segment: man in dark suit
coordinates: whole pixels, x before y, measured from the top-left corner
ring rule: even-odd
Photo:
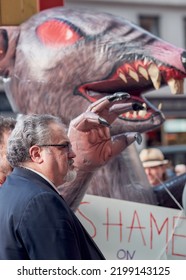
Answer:
[[[26,116],[19,120],[9,139],[8,154],[8,159],[14,170],[1,188],[0,197],[0,259],[95,259],[104,259],[103,255],[64,200],[59,194],[56,187],[63,183],[68,170],[72,168],[75,155],[71,148],[69,140],[65,132],[64,126],[58,118],[48,115],[34,115],[30,116]]]
[[[106,163],[111,158],[125,148],[131,143],[140,139],[139,135],[135,133],[116,136],[112,140],[109,131],[109,123],[112,123],[117,116],[117,106],[114,105],[114,101],[122,100],[121,95],[115,96],[110,100],[106,98],[98,102],[98,110],[102,111],[106,119],[102,119],[96,110],[96,104],[92,108],[96,113],[88,111],[73,120],[70,126],[68,136],[67,136],[65,127],[59,118],[49,115],[33,115],[23,116],[17,121],[16,125],[9,138],[7,156],[9,162],[13,169],[13,171],[7,178],[5,182],[0,189],[0,259],[8,260],[35,259],[90,259],[103,260],[104,257],[96,245],[62,197],[59,192],[58,187],[62,185],[70,179],[76,182],[69,192],[79,199],[86,192],[79,189],[77,181],[74,175],[75,168],[79,177],[79,182],[85,182],[92,172],[98,167]],[[121,104],[118,108],[118,115],[121,111]],[[114,106],[112,113],[108,111]]]

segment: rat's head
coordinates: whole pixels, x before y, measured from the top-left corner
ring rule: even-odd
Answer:
[[[15,60],[13,70],[9,71],[9,76],[7,91],[13,104],[17,110],[26,113],[31,112],[50,113],[60,115],[68,122],[83,111],[90,103],[102,97],[117,92],[127,92],[131,95],[126,102],[136,102],[143,105],[144,110],[137,112],[132,111],[121,115],[119,119],[135,127],[139,124],[144,130],[147,123],[148,129],[160,125],[164,119],[161,111],[144,98],[144,93],[169,84],[170,91],[174,94],[183,92],[183,80],[186,75],[185,67],[186,63],[186,54],[184,50],[176,47],[160,39],[121,17],[105,13],[97,13],[92,11],[55,8],[37,14],[20,26],[20,32],[14,55]],[[4,51],[8,53],[7,45],[12,41],[4,35],[0,42]],[[1,74],[8,73],[3,67],[4,56],[0,62]]]

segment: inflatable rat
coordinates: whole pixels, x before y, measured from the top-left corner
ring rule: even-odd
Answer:
[[[111,130],[112,137],[129,132],[137,132],[142,133],[156,128],[162,124],[165,118],[160,110],[156,108],[145,98],[144,93],[154,88],[157,89],[168,84],[172,93],[183,93],[183,80],[186,76],[186,50],[174,46],[149,33],[124,18],[105,13],[86,10],[78,10],[59,7],[43,11],[35,15],[19,26],[8,26],[0,28],[0,74],[3,78],[5,91],[15,113],[49,113],[60,116],[67,125],[75,118],[87,109],[91,103],[103,97],[122,92],[128,93],[129,97],[125,103],[136,104],[124,112],[112,123]],[[144,203],[157,204],[156,195],[150,187],[140,161],[134,143],[121,154],[113,158],[93,176],[89,185],[88,193]],[[81,182],[85,182],[87,178],[83,178]],[[139,105],[144,108],[139,111]]]

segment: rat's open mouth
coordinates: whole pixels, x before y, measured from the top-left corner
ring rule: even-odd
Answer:
[[[150,118],[153,114],[161,109],[161,103],[159,107],[160,108],[156,108],[141,95],[144,93],[154,89],[154,87],[157,91],[160,87],[168,85],[172,94],[178,94],[183,93],[183,86],[185,74],[178,70],[174,68],[167,65],[157,64],[151,61],[145,60],[138,60],[132,63],[123,65],[118,67],[111,75],[104,80],[100,81],[95,81],[81,85],[78,89],[78,94],[80,94],[84,97],[91,102],[93,102],[104,96],[118,92],[128,92],[131,96],[126,102],[137,102],[143,105],[144,109],[138,112],[134,111],[128,112],[119,116],[123,119],[133,121],[141,120],[146,120]]]

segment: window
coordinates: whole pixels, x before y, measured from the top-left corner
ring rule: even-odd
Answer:
[[[183,27],[184,29],[183,28],[184,32],[184,46],[186,49],[186,16],[183,20]]]
[[[159,17],[157,16],[148,16],[140,15],[139,18],[139,25],[143,28],[150,32],[156,36],[159,36],[160,38],[159,25]]]

